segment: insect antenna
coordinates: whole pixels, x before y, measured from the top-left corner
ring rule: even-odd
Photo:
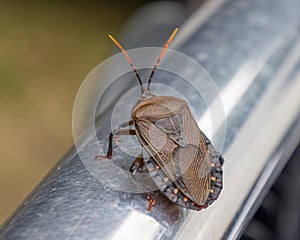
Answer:
[[[178,30],[178,28],[174,28],[176,29],[174,30],[169,38],[165,44],[155,64],[150,75],[148,82],[147,88],[150,92],[150,84],[152,80],[154,74],[157,68],[159,63],[165,52],[169,44],[172,40],[176,34]]]
[[[128,55],[126,51],[122,46],[112,35],[108,35],[108,36],[114,43],[122,52],[125,56],[130,65],[136,76],[138,80],[141,87],[141,92],[143,92],[142,82],[137,70],[136,69],[132,61]]]

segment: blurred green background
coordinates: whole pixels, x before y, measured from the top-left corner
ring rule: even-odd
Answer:
[[[144,3],[140,1],[128,1],[107,1],[106,3],[93,1],[0,1],[0,134],[1,163],[0,172],[0,224],[4,221],[7,217],[29,193],[34,187],[46,174],[73,143],[71,126],[72,120],[72,108],[77,91],[86,75],[101,61],[107,56],[112,48],[112,44],[107,37],[107,33],[117,34],[118,30],[122,24],[134,10]]]

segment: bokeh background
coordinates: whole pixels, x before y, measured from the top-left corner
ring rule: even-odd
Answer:
[[[125,0],[121,1],[69,1],[0,1],[0,152],[1,156],[0,177],[0,225],[8,216],[22,201],[47,173],[73,143],[71,126],[72,120],[72,108],[77,91],[86,75],[100,62],[110,54],[113,46],[107,37],[108,32],[117,35],[120,27],[126,20],[144,1]]]

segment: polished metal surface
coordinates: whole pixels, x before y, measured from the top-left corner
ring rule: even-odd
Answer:
[[[210,115],[201,104],[195,117],[201,129],[205,132],[225,158],[224,171],[224,188],[218,200],[207,209],[199,212],[183,209],[174,205],[156,190],[153,194],[156,202],[151,213],[145,211],[147,204],[144,194],[118,191],[105,185],[92,176],[80,159],[76,149],[72,148],[1,228],[0,239],[69,239],[215,239],[237,239],[257,205],[299,141],[300,89],[300,44],[299,31],[300,27],[299,0],[284,1],[280,0],[243,0],[235,1],[211,1],[183,24],[182,30],[174,44],[177,50],[193,58],[204,67],[213,79],[219,91],[219,96],[211,92],[205,81],[200,84],[205,90],[206,102],[211,110],[217,107],[220,98],[224,108],[224,120],[216,122],[212,129],[209,124]],[[89,159],[97,153],[97,148],[93,147],[88,131],[82,138],[80,152]],[[97,121],[98,136],[100,144],[107,144],[107,133],[102,133],[103,126],[107,125],[108,118],[102,112]],[[180,81],[175,81],[174,86],[181,91],[195,110],[199,102]],[[121,158],[125,161],[115,161],[123,169],[129,169],[131,158],[125,157],[116,149],[116,160]],[[101,170],[105,177],[118,176],[117,172],[105,171],[105,163]],[[190,80],[193,84],[201,81],[198,74],[191,74]],[[122,184],[135,184],[135,179]],[[123,92],[116,92],[115,97],[121,96]],[[178,66],[187,71],[189,66]],[[163,79],[163,74],[158,77],[158,82]],[[104,109],[104,113],[110,110],[109,106]],[[203,18],[203,10],[207,16]]]

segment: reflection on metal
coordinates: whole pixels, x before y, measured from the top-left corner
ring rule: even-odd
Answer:
[[[178,50],[196,59],[208,72],[213,78],[220,91],[225,109],[226,120],[218,129],[223,129],[226,125],[226,136],[223,151],[225,160],[224,169],[224,188],[218,201],[206,210],[198,212],[186,210],[174,205],[158,191],[153,193],[156,202],[151,213],[145,211],[147,204],[144,194],[138,194],[119,192],[109,188],[93,178],[83,165],[74,149],[70,150],[29,197],[1,228],[0,239],[128,239],[233,239],[237,238],[259,202],[299,141],[299,128],[300,104],[300,75],[299,14],[300,0],[285,1],[277,0],[244,0],[234,1],[224,1],[220,8],[214,8],[210,15],[201,22],[195,21],[196,15],[193,16],[193,23],[199,24],[191,29],[188,35],[177,42]],[[207,120],[203,111],[197,120],[202,130]],[[182,92],[193,105],[198,101],[182,87]],[[217,144],[220,132],[217,130],[207,135]],[[89,149],[89,135],[83,141],[83,149]],[[201,81],[196,74],[190,81]],[[211,98],[208,104],[213,107],[215,99]],[[104,124],[104,120],[100,116],[99,125]],[[128,162],[124,161],[122,167],[126,168]],[[197,11],[198,17],[202,18],[201,11]],[[189,25],[188,19],[184,26]]]
[[[159,223],[149,216],[146,216],[148,215],[137,212],[132,212],[132,213],[128,215],[124,221],[116,231],[112,238],[111,237],[112,240],[127,239],[133,239],[131,240],[138,239],[136,240],[142,239],[149,240],[154,239],[158,239],[161,235],[162,231],[159,231],[162,226]],[[147,225],[147,229],[143,228],[145,223]],[[134,229],[134,233],[133,234],[132,229]]]
[[[222,4],[227,0],[212,0],[206,1],[204,0],[201,7],[196,10],[189,18],[186,22],[182,24],[181,29],[179,36],[175,39],[172,45],[174,48],[178,49],[183,44],[188,41],[195,32],[197,32],[200,27],[207,22],[212,15],[222,7]]]

